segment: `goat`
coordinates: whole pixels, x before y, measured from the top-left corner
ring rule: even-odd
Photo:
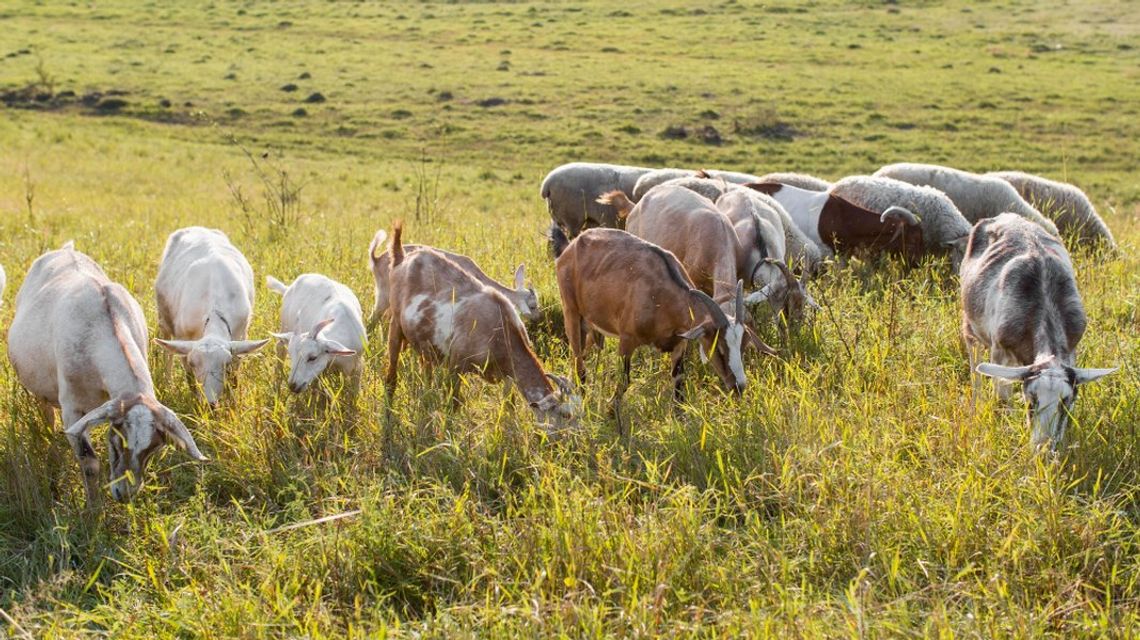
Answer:
[[[67,437],[80,464],[88,506],[98,504],[100,464],[87,433],[95,425],[109,422],[108,443],[112,497],[119,502],[129,500],[138,490],[150,459],[166,443],[176,444],[197,461],[206,461],[183,422],[168,408],[157,401],[147,361],[147,328],[141,307],[125,288],[111,281],[95,261],[74,249],[71,241],[60,249],[43,254],[33,263],[17,295],[15,315],[8,333],[8,354],[19,381],[36,397],[50,429],[55,423],[53,406],[59,408]]]
[[[327,368],[350,377],[354,387],[358,385],[363,363],[362,357],[367,338],[359,301],[349,288],[322,275],[309,273],[300,276],[287,286],[271,276],[266,277],[268,287],[283,297],[280,318],[281,332],[272,334],[278,341],[278,354],[287,350],[291,363],[288,385],[293,393],[301,393]]]
[[[640,346],[650,345],[671,355],[675,402],[683,399],[683,358],[688,341],[699,340],[702,361],[711,360],[714,369],[728,390],[740,396],[747,383],[742,360],[742,344],[745,334],[742,283],[737,283],[735,295],[735,320],[730,320],[714,300],[695,286],[676,257],[668,251],[622,230],[596,229],[582,233],[572,242],[556,237],[556,273],[563,309],[564,323],[580,383],[585,381],[583,350],[587,330],[593,328],[618,339],[618,348],[622,361],[622,374],[612,402],[613,411],[621,431],[621,398],[628,386],[632,353]]]
[[[406,254],[401,243],[402,222],[396,221],[387,253],[392,258],[389,273],[389,293],[393,314],[388,339],[388,367],[385,384],[390,406],[396,383],[399,356],[405,341],[432,363],[442,363],[457,375],[475,373],[492,382],[510,378],[545,428],[577,427],[578,398],[573,397],[568,379],[546,373],[531,349],[525,328],[515,308],[505,296],[442,252],[427,246]]]
[[[155,285],[160,337],[154,341],[182,358],[185,366],[200,385],[208,405],[216,405],[223,391],[226,371],[237,357],[252,353],[263,347],[269,340],[247,340],[254,302],[253,272],[248,262],[223,232],[199,227],[179,229],[170,235],[163,253]]]
[[[526,271],[525,264],[520,264],[514,273],[514,290],[502,285],[487,275],[471,258],[432,247],[438,252],[485,285],[497,291],[509,300],[524,320],[533,321],[540,319],[541,315],[538,298],[534,288],[526,285]],[[378,230],[369,246],[369,262],[375,285],[375,304],[368,322],[370,326],[374,326],[389,308],[389,275],[391,267],[391,258],[389,252],[385,251],[379,255],[375,252],[385,243],[388,234],[383,230]],[[402,245],[406,255],[425,247],[420,245]]]
[[[961,292],[963,307],[962,331],[972,371],[1007,382],[998,385],[999,396],[1009,398],[1009,381],[1023,381],[1023,391],[1029,403],[1028,423],[1032,431],[1031,442],[1034,448],[1051,440],[1054,449],[1062,438],[1080,385],[1100,378],[1117,370],[1075,368],[1076,348],[1085,331],[1087,320],[1076,282],[1070,257],[1060,241],[1040,227],[1012,213],[1005,213],[974,225],[961,268]],[[976,365],[978,344],[988,346],[993,361]]]

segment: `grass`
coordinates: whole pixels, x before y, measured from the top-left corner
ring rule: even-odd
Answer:
[[[155,462],[139,499],[87,519],[76,465],[59,434],[47,434],[5,358],[0,357],[0,599],[11,636],[216,637],[470,636],[1127,637],[1140,633],[1140,469],[1137,293],[1140,13],[1132,2],[719,3],[419,4],[297,3],[18,3],[3,9],[0,91],[54,94],[40,104],[17,99],[0,120],[0,256],[9,276],[0,322],[7,327],[22,274],[38,254],[72,239],[137,296],[154,324],[153,281],[166,235],[190,223],[222,227],[253,263],[258,279],[319,271],[347,283],[369,306],[372,286],[364,255],[373,232],[404,216],[409,239],[467,253],[504,282],[523,260],[551,317],[559,315],[557,289],[541,233],[547,219],[537,183],[556,164],[576,159],[758,171],[797,170],[834,178],[905,158],[979,169],[1018,168],[1076,182],[1088,191],[1123,246],[1118,257],[1074,252],[1090,324],[1078,360],[1123,370],[1083,391],[1065,449],[1057,462],[1030,456],[1022,402],[1003,407],[987,389],[974,408],[959,333],[956,281],[943,261],[908,270],[889,260],[854,260],[811,283],[828,312],[789,337],[767,332],[782,356],[747,362],[751,385],[739,402],[725,397],[694,357],[683,415],[670,412],[666,359],[639,353],[626,399],[634,436],[622,443],[605,409],[618,372],[613,346],[592,359],[583,431],[548,440],[512,389],[469,379],[457,413],[412,355],[402,361],[392,452],[383,452],[382,340],[373,335],[361,396],[322,411],[287,393],[270,352],[247,360],[231,399],[213,413],[198,405],[182,374],[151,353],[159,398],[183,416],[212,462],[197,466],[171,450]],[[300,191],[287,216],[268,210],[264,184],[241,147],[249,149],[271,179],[284,173]],[[570,372],[566,346],[554,322],[531,330],[537,352],[552,372]],[[253,335],[274,331],[279,300],[259,285]],[[715,127],[724,143],[703,145],[693,131]],[[691,131],[683,141],[659,135],[673,125]]]

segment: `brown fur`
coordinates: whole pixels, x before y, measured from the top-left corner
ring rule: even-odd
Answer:
[[[610,229],[594,229],[580,234],[556,261],[556,273],[563,306],[564,322],[580,381],[585,379],[584,345],[587,329],[592,327],[617,337],[625,371],[613,401],[620,422],[620,398],[627,386],[630,357],[637,348],[648,345],[672,354],[676,397],[680,395],[682,363],[687,332],[702,326],[704,330],[700,337],[722,379],[727,382],[727,349],[717,335],[729,326],[729,320],[708,297],[696,290],[683,267],[671,253],[623,231]]]
[[[393,265],[389,274],[389,297],[393,313],[388,343],[389,359],[385,381],[387,394],[391,397],[395,387],[399,354],[406,342],[432,363],[443,364],[456,374],[475,373],[490,381],[510,378],[531,406],[556,392],[530,347],[526,332],[513,306],[502,294],[486,286],[440,252],[427,246],[406,255],[401,244],[401,224],[396,223],[389,249]],[[440,307],[436,305],[451,305],[450,331],[440,328]]]

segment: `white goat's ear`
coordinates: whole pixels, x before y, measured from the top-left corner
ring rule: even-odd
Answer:
[[[184,424],[169,408],[160,407],[157,425],[164,435],[177,446],[185,451],[195,460],[201,462],[208,461],[207,457],[200,452],[193,438]]]
[[[349,349],[340,343],[334,340],[323,340],[321,343],[326,352],[330,355],[337,356],[351,356],[358,353],[354,350]]]
[[[271,333],[271,336],[276,339],[282,344],[287,345],[292,339],[295,333],[291,332],[286,332],[284,333]]]
[[[525,267],[525,263],[521,263],[517,268],[514,274],[514,287],[516,290],[520,290],[524,289],[525,285],[526,272]]]
[[[977,372],[983,375],[1013,381],[1020,381],[1025,379],[1029,375],[1031,367],[1029,366],[1009,367],[987,362],[979,364],[976,368]]]
[[[102,423],[112,421],[117,414],[118,401],[115,399],[111,399],[82,417],[65,430],[66,435],[72,437],[77,437],[84,436],[89,429],[94,426]]]
[[[810,293],[800,285],[803,291],[804,299],[805,304],[811,308],[817,310],[822,310],[822,308]]]
[[[698,350],[699,354],[702,364],[706,364],[710,361],[707,353],[704,347],[703,343],[698,343]]]
[[[1119,368],[1115,367],[1113,368],[1080,368],[1074,369],[1077,384],[1083,384],[1094,381],[1109,374],[1116,372]]]
[[[756,305],[767,301],[772,294],[772,285],[766,285],[759,290],[748,295],[744,300],[745,303],[749,305]]]
[[[160,345],[169,351],[178,355],[187,355],[195,347],[195,341],[175,340],[166,340],[155,338],[154,342]]]
[[[949,248],[956,248],[965,249],[969,240],[969,234],[965,234],[955,239],[942,242],[942,246]]]
[[[229,344],[229,349],[232,355],[237,356],[243,356],[254,352],[265,346],[269,341],[269,339],[255,340],[231,341]]]

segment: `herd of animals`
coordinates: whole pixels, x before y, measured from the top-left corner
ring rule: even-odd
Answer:
[[[433,247],[402,243],[402,222],[376,233],[367,251],[375,286],[375,305],[367,321],[352,290],[321,274],[303,274],[287,285],[267,276],[268,287],[282,297],[277,352],[289,359],[288,388],[300,394],[323,374],[341,374],[357,389],[369,329],[388,316],[388,363],[384,379],[389,408],[404,344],[419,352],[428,366],[442,365],[454,373],[512,381],[544,428],[574,428],[582,409],[577,391],[586,381],[585,352],[610,337],[616,339],[623,366],[611,405],[620,432],[624,430],[621,406],[635,349],[649,345],[671,355],[674,400],[682,401],[686,346],[692,341],[730,393],[740,395],[747,385],[743,352],[777,353],[755,333],[757,317],[770,316],[785,324],[804,321],[806,308],[819,308],[809,291],[810,279],[838,252],[892,253],[913,264],[927,255],[946,255],[960,275],[963,329],[972,371],[995,378],[1000,396],[1008,398],[1011,381],[1023,382],[1034,446],[1056,444],[1062,439],[1079,386],[1116,370],[1076,368],[1076,348],[1087,322],[1064,238],[1116,251],[1112,235],[1083,192],[1073,186],[1014,171],[982,175],[934,165],[898,164],[832,183],[804,174],[776,173],[760,176],[725,171],[661,169],[574,162],[552,170],[540,187],[552,218],[550,234],[565,329],[579,384],[547,372],[532,350],[524,322],[540,317],[539,302],[520,265],[511,288],[492,280],[470,258]],[[206,460],[184,422],[157,399],[147,359],[147,323],[139,303],[71,242],[34,260],[15,299],[15,312],[8,335],[8,354],[19,381],[38,400],[49,428],[59,408],[69,442],[78,460],[89,505],[100,501],[100,463],[88,435],[92,426],[107,423],[110,491],[117,501],[136,494],[149,459],[167,442],[199,461]],[[169,235],[155,285],[160,346],[180,359],[208,405],[218,404],[238,360],[271,341],[247,339],[254,303],[254,269],[222,231],[190,226]],[[992,362],[979,362],[979,348],[988,348]],[[6,280],[0,267],[0,295]]]

